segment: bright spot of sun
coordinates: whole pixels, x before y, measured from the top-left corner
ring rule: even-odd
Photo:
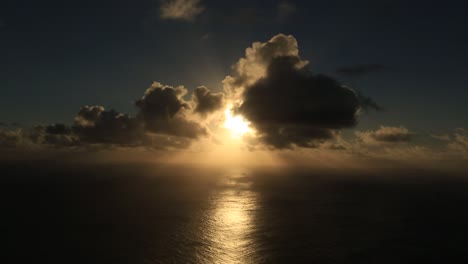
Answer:
[[[247,133],[251,133],[252,131],[249,126],[249,122],[239,115],[233,115],[232,110],[232,105],[230,105],[225,111],[225,120],[224,127],[230,130],[232,134],[233,137],[239,138],[246,134]]]

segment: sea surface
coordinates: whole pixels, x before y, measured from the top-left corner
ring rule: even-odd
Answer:
[[[212,169],[177,166],[139,164],[61,165],[17,162],[13,164],[2,164],[0,177],[1,233],[2,246],[0,263],[244,263],[468,263],[468,182],[464,175],[450,175],[419,170],[372,172],[322,172],[309,169],[249,169],[238,167]]]

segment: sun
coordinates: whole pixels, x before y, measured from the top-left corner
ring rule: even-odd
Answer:
[[[249,126],[249,122],[239,115],[233,115],[232,110],[232,105],[230,105],[226,108],[225,113],[225,118],[224,127],[231,131],[231,135],[236,138],[239,138],[243,136],[248,133],[249,133],[253,132]]]

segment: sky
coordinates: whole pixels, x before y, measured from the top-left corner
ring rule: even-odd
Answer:
[[[402,159],[410,155],[412,159],[434,157],[438,160],[465,160],[468,152],[468,109],[466,105],[468,98],[468,39],[465,1],[369,1],[365,0],[297,1],[117,0],[110,1],[6,0],[0,4],[0,122],[0,146],[7,151],[22,149],[60,149],[129,147],[187,152],[219,148],[221,153],[229,152],[225,146],[288,156],[288,162],[318,151],[328,159],[332,156],[366,156]]]

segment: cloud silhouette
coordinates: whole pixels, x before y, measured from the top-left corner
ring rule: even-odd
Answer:
[[[137,109],[136,115],[132,116],[98,105],[81,107],[70,126],[63,124],[53,124],[46,126],[39,126],[27,131],[22,130],[2,132],[2,145],[12,146],[24,142],[57,146],[113,145],[130,147],[183,148],[190,146],[192,142],[210,134],[205,124],[210,119],[208,115],[222,108],[228,102],[234,105],[234,112],[243,116],[249,121],[256,131],[255,139],[248,142],[259,141],[270,147],[278,149],[296,147],[317,147],[325,141],[336,137],[341,129],[353,127],[357,124],[361,110],[380,108],[371,98],[360,94],[340,83],[332,77],[313,73],[309,70],[308,61],[301,59],[297,41],[294,37],[280,34],[263,43],[255,42],[251,47],[246,49],[246,55],[234,65],[234,73],[223,80],[224,93],[215,93],[202,86],[194,90],[188,102],[184,99],[188,94],[188,90],[182,86],[175,87],[154,82],[134,104]],[[167,1],[166,4],[182,5],[182,2],[197,5],[200,1]]]
[[[64,124],[53,124],[45,126],[36,126],[27,130],[0,130],[0,147],[25,147],[46,145],[52,147],[85,147],[89,145],[108,147],[109,146],[141,147],[162,149],[173,148],[187,148],[195,139],[208,134],[206,128],[188,118],[192,112],[190,104],[183,99],[187,92],[185,88],[181,86],[175,88],[155,82],[146,91],[142,97],[134,103],[139,110],[135,117],[112,110],[107,110],[102,106],[83,106],[74,118],[71,127]],[[200,97],[205,104],[203,111],[211,110],[215,107],[208,98],[214,97],[218,99],[219,95],[202,89],[205,93]]]
[[[163,19],[168,19],[186,21],[193,21],[197,16],[203,12],[205,8],[200,5],[200,0],[162,0],[160,8],[160,17]]]
[[[223,107],[224,103],[224,93],[215,93],[211,92],[207,87],[202,86],[198,87],[194,90],[193,96],[193,100],[195,105],[194,111],[202,115],[205,115],[218,110]]]
[[[239,99],[239,97],[248,86],[252,85],[261,78],[265,76],[268,67],[275,58],[289,56],[297,58],[295,68],[301,68],[308,64],[308,61],[301,60],[299,57],[299,52],[297,40],[292,36],[287,36],[282,34],[278,34],[268,41],[264,43],[258,42],[253,42],[252,47],[246,48],[245,57],[240,59],[233,67],[234,71],[233,76],[228,76],[223,80],[223,84],[226,94],[232,99]]]
[[[81,143],[108,144],[131,145],[137,145],[141,144],[144,138],[144,134],[143,125],[137,120],[125,114],[120,113],[112,109],[107,111],[101,106],[83,106],[80,110],[74,120],[73,131],[79,138]]]
[[[289,148],[294,146],[307,147],[317,147],[317,142],[333,138],[340,129],[352,127],[357,124],[357,117],[361,109],[372,108],[371,100],[361,100],[357,93],[328,76],[311,73],[308,67],[308,61],[300,59],[297,41],[293,36],[287,36],[280,34],[265,43],[255,42],[252,47],[246,50],[246,57],[239,60],[235,67],[235,75],[227,77],[224,81],[226,91],[234,98],[240,101],[236,111],[250,121],[257,131],[260,140],[269,146],[275,148]]]
[[[187,90],[182,86],[176,87],[176,88],[155,82],[151,87],[147,89],[144,95],[141,99],[137,100],[135,104],[140,110],[137,117],[143,120],[146,129],[152,132],[166,135],[190,138],[194,139],[207,134],[207,130],[196,122],[188,119],[186,114],[181,110],[191,108],[188,102],[184,101],[183,96],[187,95]]]

